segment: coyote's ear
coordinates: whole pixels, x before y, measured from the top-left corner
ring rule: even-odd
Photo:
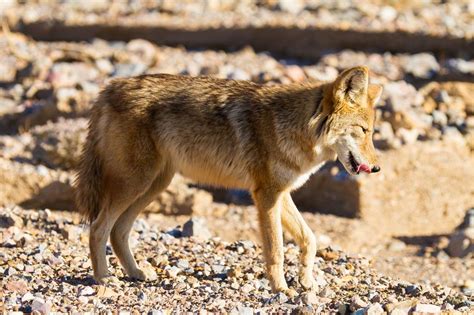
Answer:
[[[368,93],[369,103],[373,106],[375,106],[377,104],[381,97],[383,91],[383,87],[381,85],[375,84],[370,84],[368,88]]]
[[[334,97],[336,101],[341,101],[346,100],[351,101],[354,103],[360,103],[367,94],[369,78],[368,77],[368,68],[364,66],[358,66],[344,71],[338,76],[334,84]]]

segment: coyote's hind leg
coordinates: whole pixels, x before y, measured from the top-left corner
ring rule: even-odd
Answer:
[[[141,211],[151,202],[156,198],[158,194],[168,186],[174,175],[174,171],[167,166],[155,179],[147,192],[142,195],[119,217],[114,226],[111,233],[111,241],[114,251],[130,278],[141,280],[146,280],[146,277],[142,270],[139,269],[129,245],[129,235],[134,222]]]

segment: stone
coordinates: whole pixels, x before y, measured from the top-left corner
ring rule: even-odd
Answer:
[[[474,280],[472,279],[466,279],[463,284],[462,287],[462,291],[467,295],[473,295],[474,293]]]
[[[241,287],[241,291],[245,293],[249,293],[254,290],[254,287],[250,284],[248,283],[246,284]]]
[[[272,303],[276,303],[280,304],[285,303],[288,301],[288,298],[285,293],[281,292],[279,292],[274,295],[274,296],[270,298],[268,302],[271,304]]]
[[[15,57],[11,56],[6,56],[2,55],[1,57],[0,55],[0,83],[11,83],[15,81],[16,73],[17,75],[17,60]]]
[[[400,240],[394,239],[388,244],[388,250],[393,251],[403,251],[405,248],[406,250],[406,244]]]
[[[432,54],[428,53],[421,53],[407,56],[404,66],[406,72],[410,73],[417,77],[425,79],[429,79],[434,77],[440,69],[440,67],[436,59]]]
[[[177,276],[181,271],[182,270],[177,267],[173,266],[166,266],[165,269],[167,276],[172,278],[176,278]]]
[[[474,74],[474,61],[470,61],[458,58],[450,58],[452,59],[448,59],[446,63],[447,67],[453,71],[465,74]]]
[[[431,114],[432,114],[433,118],[433,123],[434,123],[440,126],[446,126],[448,123],[448,119],[447,115],[443,112],[438,110],[433,110]]]
[[[383,22],[391,22],[397,18],[398,13],[396,9],[390,6],[383,6],[379,12],[379,15]]]
[[[82,148],[87,135],[88,123],[86,119],[61,119],[56,122],[33,128],[31,132],[35,142],[35,145],[32,151],[35,161],[45,165],[51,168],[72,169],[77,166],[82,152]]]
[[[396,315],[408,314],[412,307],[416,305],[418,301],[417,299],[410,299],[412,300],[407,300],[396,302],[388,303],[384,305],[384,309],[390,314],[398,314]]]
[[[336,293],[328,286],[326,286],[319,294],[319,296],[326,298],[332,298],[336,296]]]
[[[372,303],[378,303],[382,302],[382,298],[379,293],[375,292],[370,292],[369,295],[369,301]]]
[[[390,82],[384,85],[384,93],[383,95],[386,99],[386,103],[390,110],[394,112],[403,112],[408,108],[412,106],[419,106],[423,102],[423,98],[418,94],[414,86],[409,84],[404,81],[396,81],[394,82]]]
[[[317,81],[328,82],[335,80],[338,74],[338,70],[333,67],[329,66],[308,66],[303,68],[305,72],[308,77]]]
[[[2,117],[4,115],[10,114],[14,114],[17,110],[16,103],[15,101],[7,98],[4,98],[0,97],[0,117]]]
[[[474,252],[474,227],[470,227],[455,232],[451,235],[447,249],[448,254],[453,257],[465,257],[470,254]]]
[[[142,270],[146,277],[147,281],[154,281],[158,279],[158,277],[157,273],[155,269],[149,262],[145,261],[141,261],[139,264],[140,269]]]
[[[66,182],[59,180],[54,180],[44,185],[36,194],[32,194],[31,198],[28,198],[21,203],[21,206],[28,208],[48,208],[56,210],[75,210],[74,195],[73,188],[71,184],[72,180]],[[74,227],[72,233],[82,233],[75,227]],[[71,238],[76,236],[71,234]],[[65,232],[65,236],[68,234]]]
[[[183,259],[179,259],[176,265],[177,267],[181,269],[185,269],[189,268],[189,262],[187,260]]]
[[[387,143],[391,143],[393,140],[395,136],[394,133],[392,126],[389,122],[384,121],[382,122],[381,122],[378,128],[378,134],[380,135],[379,139],[386,141]]]
[[[227,76],[225,76],[229,79],[236,80],[250,80],[251,77],[249,73],[248,74],[245,70],[238,68],[236,68],[229,72]]]
[[[141,291],[140,291],[137,296],[139,297],[137,298],[143,302],[146,302],[148,298],[145,292]]]
[[[441,308],[438,306],[431,304],[417,304],[414,308],[413,312],[415,313],[413,314],[437,314],[441,313]]]
[[[311,305],[317,305],[319,302],[319,298],[314,292],[310,291],[311,292],[306,292],[301,295],[301,299],[303,303]]]
[[[28,302],[34,300],[35,298],[33,294],[29,292],[28,292],[26,293],[25,293],[21,299],[22,302]]]
[[[402,142],[405,144],[412,144],[416,142],[418,138],[419,134],[419,131],[416,129],[406,129],[402,127],[403,128],[399,128],[396,133],[399,138],[401,138]]]
[[[192,236],[200,238],[205,239],[211,238],[212,236],[210,232],[206,226],[206,222],[204,218],[201,218],[193,217],[184,224],[182,233],[183,237],[190,237]]]
[[[191,183],[188,179],[186,179],[176,174],[171,183],[148,208],[152,211],[159,212],[166,214],[177,215],[207,215],[212,209],[213,195],[206,191],[192,187],[190,187]]]
[[[53,65],[50,76],[51,82],[55,88],[66,87],[73,87],[80,83],[84,81],[96,81],[99,76],[99,72],[96,68],[91,65],[81,62],[58,62]]]
[[[115,68],[112,74],[113,77],[126,77],[137,76],[145,73],[147,69],[147,65],[143,63],[139,63],[137,62],[135,63],[120,63],[115,65]]]
[[[63,233],[66,238],[71,241],[76,241],[80,240],[81,235],[84,231],[83,228],[73,225],[66,225],[63,230],[65,232]]]
[[[89,286],[87,286],[83,288],[79,291],[79,295],[84,296],[88,296],[93,295],[95,294],[95,290],[91,287]]]
[[[349,307],[351,311],[355,312],[356,311],[362,308],[363,308],[367,307],[367,303],[362,300],[359,295],[356,295],[351,298],[351,302]]]
[[[139,61],[145,61],[150,67],[156,60],[157,54],[155,46],[150,42],[142,39],[134,39],[127,43],[126,48],[129,51],[133,53],[137,56]]]
[[[418,296],[420,294],[421,290],[421,288],[419,286],[415,285],[408,285],[405,289],[406,294],[410,295],[411,296]]]
[[[19,228],[23,227],[23,219],[17,215],[13,213],[10,209],[6,208],[0,208],[0,228],[19,227]]]
[[[294,65],[292,65],[287,67],[286,72],[287,76],[294,82],[303,82],[306,78],[306,77],[305,73],[301,67]]]
[[[7,290],[11,292],[15,292],[19,294],[23,294],[23,293],[27,292],[28,288],[28,284],[23,280],[11,280],[7,282],[6,286],[5,286]],[[20,264],[16,264],[16,269],[20,271],[22,271],[23,268],[20,267]]]
[[[51,305],[50,303],[45,301],[44,299],[39,297],[35,297],[32,302],[31,305],[31,310],[34,311],[40,312],[42,314],[49,314],[51,310]]]
[[[107,75],[113,72],[114,71],[114,67],[112,63],[107,59],[99,59],[95,61],[97,68],[103,73]]]
[[[305,7],[305,1],[299,0],[279,0],[278,3],[281,10],[288,12],[292,14],[297,14],[301,12]]]

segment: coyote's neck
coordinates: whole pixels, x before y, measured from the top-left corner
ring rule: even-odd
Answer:
[[[324,107],[324,91],[327,85],[291,85],[275,87],[275,91],[271,94],[272,107],[274,114],[274,126],[278,140],[278,144],[288,159],[299,165],[303,168],[307,168],[316,163],[320,163],[321,155],[325,155],[324,150],[324,135],[327,129],[328,114]]]

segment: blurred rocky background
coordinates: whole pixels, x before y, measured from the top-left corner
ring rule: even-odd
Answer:
[[[380,0],[346,1],[229,0],[159,1],[33,1],[24,3],[8,0],[0,1],[0,221],[0,274],[2,278],[0,310],[42,311],[61,310],[58,294],[70,296],[66,303],[82,310],[104,310],[117,305],[129,310],[138,301],[143,312],[153,306],[196,311],[193,305],[157,303],[162,292],[123,283],[117,288],[135,295],[134,301],[109,300],[113,294],[77,278],[68,278],[67,268],[87,278],[87,227],[80,224],[73,201],[74,172],[87,131],[87,112],[100,89],[110,78],[153,73],[204,75],[269,84],[333,80],[344,68],[364,64],[370,67],[372,82],[384,85],[384,94],[378,107],[374,139],[383,169],[377,176],[349,176],[338,163],[330,163],[293,196],[319,240],[320,249],[329,247],[328,252],[320,252],[321,268],[334,275],[347,272],[323,264],[345,254],[362,254],[370,259],[370,264],[378,278],[364,291],[353,292],[333,279],[318,294],[290,301],[280,296],[259,300],[257,292],[269,294],[267,285],[233,275],[207,283],[193,272],[186,273],[182,282],[166,284],[182,270],[187,270],[182,246],[203,246],[210,251],[198,254],[206,264],[212,248],[226,257],[223,248],[237,250],[240,239],[259,243],[257,217],[247,192],[202,187],[178,175],[167,190],[146,211],[131,242],[141,239],[149,243],[137,246],[143,253],[153,252],[158,243],[181,244],[168,253],[170,262],[151,263],[148,267],[157,278],[155,286],[179,292],[178,283],[192,297],[208,295],[200,308],[246,313],[258,310],[362,312],[375,314],[403,309],[422,312],[468,310],[474,308],[474,212],[474,151],[474,3],[470,1],[402,1]],[[365,261],[340,258],[341,264],[359,281],[364,281]],[[55,273],[53,266],[64,271],[57,284],[73,286],[64,291],[42,291]],[[212,293],[226,287],[236,291],[218,298]],[[231,260],[224,266],[213,273],[221,274],[233,269]],[[249,257],[260,253],[256,252],[235,264],[253,265]],[[38,266],[52,259],[50,271]],[[246,272],[263,278],[259,268]],[[63,249],[77,246],[79,255]],[[167,264],[171,268],[161,275],[158,270]],[[196,236],[210,243],[193,243]],[[377,288],[386,281],[392,289]],[[25,247],[36,253],[32,260]],[[37,265],[38,274],[26,266]],[[187,282],[193,276],[197,284]]]

